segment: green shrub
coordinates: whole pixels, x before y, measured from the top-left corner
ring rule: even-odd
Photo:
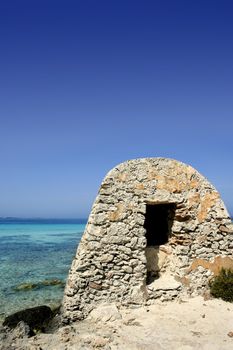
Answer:
[[[223,299],[224,300],[229,302],[233,302],[233,270],[228,269],[224,269],[222,268],[219,274],[210,281],[210,292],[214,297]]]

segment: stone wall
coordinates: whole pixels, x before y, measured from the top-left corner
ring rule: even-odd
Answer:
[[[174,160],[161,158],[147,158],[128,161],[119,165],[109,172],[102,183],[98,194],[93,206],[86,228],[70,270],[65,290],[63,305],[63,315],[64,323],[85,317],[97,303],[116,301],[122,304],[137,304],[152,303],[158,298],[165,300],[174,298],[185,293],[192,295],[201,294],[208,288],[208,280],[223,267],[233,267],[233,257],[232,253],[233,243],[233,231],[229,215],[217,191],[206,179],[190,166]],[[168,242],[162,245],[154,247],[147,247],[144,224],[147,204],[159,204],[172,202],[175,206],[175,213]],[[153,260],[160,278],[155,278],[148,282],[148,271],[153,270]]]

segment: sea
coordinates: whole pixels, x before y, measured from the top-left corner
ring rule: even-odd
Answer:
[[[83,234],[86,223],[85,219],[11,219],[0,219],[0,320],[4,319],[5,316],[23,309],[40,305],[47,305],[53,307],[58,306],[61,302],[65,283],[72,260],[75,255],[77,247]]]

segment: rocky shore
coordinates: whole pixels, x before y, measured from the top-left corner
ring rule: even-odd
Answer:
[[[93,310],[85,320],[64,326],[60,322],[60,317],[58,312],[42,331],[31,336],[30,327],[23,322],[18,323],[17,327],[12,329],[5,326],[0,328],[0,350],[77,350],[81,349],[126,350],[168,350],[172,349],[179,350],[229,350],[233,348],[233,304],[217,299],[204,300],[201,296],[198,297],[167,302],[158,301],[156,304],[142,307],[126,308],[116,304],[103,304]]]

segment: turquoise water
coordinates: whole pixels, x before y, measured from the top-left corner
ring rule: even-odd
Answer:
[[[24,308],[44,304],[51,305],[55,305],[60,302],[63,294],[64,286],[62,282],[65,282],[70,266],[85,227],[85,220],[32,220],[18,221],[10,220],[0,222],[0,319],[6,315]],[[26,290],[16,290],[19,285],[29,283],[34,284],[34,288]],[[62,281],[61,284],[49,286],[43,284],[43,281],[56,280]]]

